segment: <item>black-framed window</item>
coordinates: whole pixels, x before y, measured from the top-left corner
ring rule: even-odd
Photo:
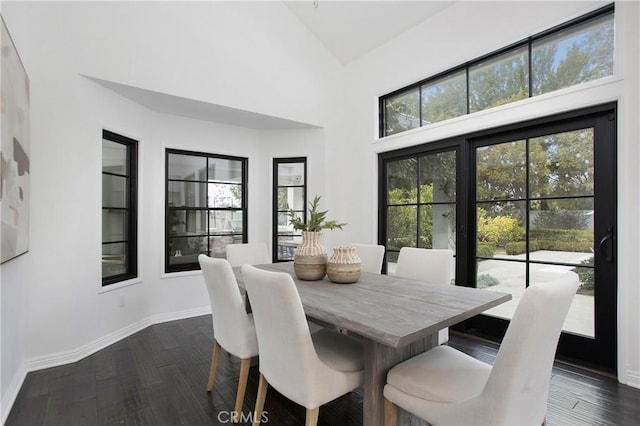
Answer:
[[[613,74],[614,48],[614,4],[600,9],[528,38],[395,91],[379,98],[379,136],[384,137],[452,118],[498,106],[609,76]]]
[[[102,247],[101,253],[102,275],[102,287],[137,277],[137,141],[103,129],[102,142]]]
[[[294,210],[299,217],[306,221],[307,187],[307,170],[305,157],[297,157],[295,158],[274,158],[273,163],[273,204],[274,208],[273,215],[273,261],[276,262],[293,260],[295,247],[301,242],[301,231],[294,230],[290,223],[289,211]]]
[[[171,149],[166,150],[165,272],[199,270],[198,255],[203,254],[213,257],[226,258],[226,245],[247,242],[247,158]]]

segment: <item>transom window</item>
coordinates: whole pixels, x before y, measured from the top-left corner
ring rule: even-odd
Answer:
[[[200,269],[197,258],[199,254],[206,254],[212,257],[225,258],[227,244],[243,243],[247,241],[247,204],[246,199],[247,159],[243,158],[196,152],[167,149],[166,154],[166,222],[165,271],[170,272]]]
[[[452,118],[494,107],[605,77],[613,75],[614,29],[614,4],[601,9],[467,63],[380,97],[379,101],[380,115],[380,138]]]

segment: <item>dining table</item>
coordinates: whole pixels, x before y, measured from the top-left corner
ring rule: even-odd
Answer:
[[[384,405],[383,390],[388,370],[400,362],[438,345],[438,331],[463,321],[511,299],[511,294],[507,293],[454,285],[438,285],[392,275],[363,272],[357,282],[349,284],[333,284],[327,277],[317,281],[299,280],[294,273],[293,262],[255,265],[261,269],[289,274],[294,280],[307,318],[322,324],[328,324],[362,338],[364,351],[363,425],[369,426],[384,425]],[[237,267],[233,269],[239,286],[244,289],[241,268]],[[408,424],[411,420],[407,412],[398,417],[398,424]]]

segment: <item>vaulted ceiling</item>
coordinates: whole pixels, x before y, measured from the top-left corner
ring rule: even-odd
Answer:
[[[297,0],[283,2],[313,34],[344,64],[356,59],[361,56],[378,47],[453,4],[453,1],[414,0],[410,1],[343,0]]]

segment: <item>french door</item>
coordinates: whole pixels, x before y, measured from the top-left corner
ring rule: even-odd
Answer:
[[[577,273],[580,279],[580,287],[565,322],[559,346],[559,355],[614,369],[616,360],[616,280],[615,253],[616,209],[615,158],[615,110],[606,110],[578,117],[475,138],[469,141],[469,161],[472,172],[469,177],[469,229],[473,231],[471,245],[475,250],[467,259],[467,268],[476,272],[472,280],[477,288],[489,288],[512,293],[512,301],[490,310],[469,325],[488,335],[502,335],[526,287],[541,282],[551,281],[568,272]]]
[[[455,198],[446,200],[448,206],[455,206],[455,212],[446,216],[455,227],[455,235],[446,240],[456,247],[456,284],[511,293],[514,299],[464,323],[468,331],[500,340],[524,291],[529,285],[552,280],[568,272],[577,273],[581,283],[563,328],[558,351],[560,357],[615,370],[616,356],[616,162],[615,105],[608,105],[484,132],[381,156],[381,200],[386,200],[380,219],[380,240],[391,249],[387,264],[389,271],[393,270],[394,253],[402,243],[402,235],[395,235],[400,213],[409,208],[394,204],[399,185],[398,172],[411,173],[408,163],[414,157],[418,166],[427,159],[456,154],[456,176],[448,179],[456,183]],[[437,220],[426,221],[416,216],[417,239],[410,239],[406,245],[420,246],[420,235],[443,233],[436,228]],[[433,231],[425,230],[432,223]],[[414,235],[413,224],[409,234]]]

